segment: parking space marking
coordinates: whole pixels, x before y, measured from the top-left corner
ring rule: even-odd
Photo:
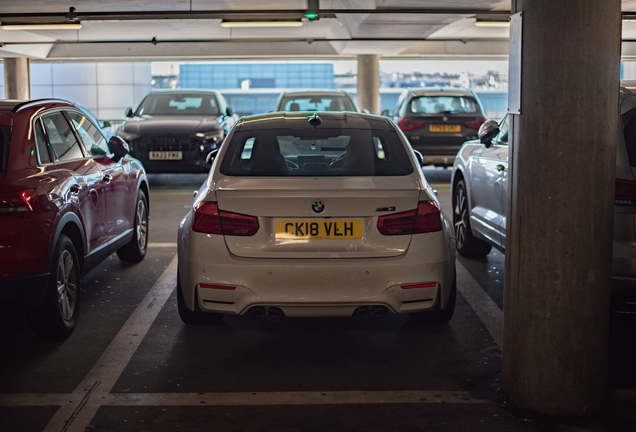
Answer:
[[[176,287],[177,263],[176,254],[171,262],[132,314],[96,363],[68,399],[64,401],[45,429],[46,432],[69,431],[76,431],[83,432],[113,387],[147,333],[161,309]]]
[[[97,409],[101,406],[197,406],[232,406],[299,405],[354,404],[434,404],[438,403],[465,404],[476,404],[489,403],[489,400],[474,398],[469,392],[459,391],[429,391],[352,391],[302,392],[234,392],[212,393],[113,393],[100,395]],[[37,394],[25,394],[21,395],[0,395],[0,406],[47,406],[64,405],[74,395],[70,394],[41,395]]]
[[[148,243],[147,247],[148,246],[150,248],[175,248],[177,247],[177,243],[176,242],[174,243]]]
[[[457,288],[483,323],[499,347],[502,348],[503,336],[503,312],[499,307],[472,276],[461,263],[458,259],[456,262],[457,280]]]

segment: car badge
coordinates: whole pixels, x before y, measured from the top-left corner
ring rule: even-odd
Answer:
[[[320,200],[317,200],[313,202],[312,206],[312,210],[317,213],[319,213],[323,211],[325,207],[324,203]]]
[[[443,119],[444,122],[447,122],[448,121],[448,117],[446,116],[444,116]]]

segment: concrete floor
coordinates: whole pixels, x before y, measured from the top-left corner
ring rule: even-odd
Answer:
[[[136,265],[123,264],[113,255],[83,278],[79,327],[67,341],[44,341],[33,337],[22,315],[0,316],[0,431],[201,431],[394,431],[603,431],[636,430],[636,318],[629,316],[613,317],[610,333],[610,392],[606,409],[589,417],[573,419],[544,418],[510,408],[499,390],[503,293],[504,255],[494,250],[483,260],[458,259],[458,302],[455,316],[447,326],[417,323],[405,316],[389,315],[385,320],[361,323],[346,319],[286,319],[279,323],[255,322],[247,317],[226,316],[221,325],[184,326],[177,315],[175,285],[176,226],[192,203],[192,193],[206,176],[152,175],[150,248],[144,261]],[[445,211],[450,212],[450,170],[428,169],[424,171],[438,193]]]

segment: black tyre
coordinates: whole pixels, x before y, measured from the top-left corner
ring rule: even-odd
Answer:
[[[149,223],[148,202],[145,194],[142,190],[138,190],[137,199],[135,207],[134,228],[133,237],[129,243],[117,250],[117,254],[120,260],[133,263],[140,262],[145,257],[148,243],[148,229]]]
[[[205,312],[198,310],[191,310],[186,306],[183,295],[179,274],[177,274],[177,303],[179,315],[183,323],[192,325],[201,324],[211,324],[220,322],[223,318],[223,314]]]
[[[470,224],[467,191],[464,180],[460,180],[455,187],[453,195],[453,221],[455,229],[456,247],[459,254],[463,256],[486,256],[491,250],[493,246],[473,236]]]
[[[32,330],[39,338],[59,338],[68,337],[76,327],[79,312],[81,285],[81,273],[76,251],[74,244],[66,235],[62,234],[57,243],[52,261],[49,284],[43,304],[27,315],[28,321]]]
[[[456,303],[457,292],[456,283],[456,277],[454,277],[448,302],[445,308],[440,310],[412,313],[411,317],[418,321],[429,323],[445,323],[451,320],[454,314]]]

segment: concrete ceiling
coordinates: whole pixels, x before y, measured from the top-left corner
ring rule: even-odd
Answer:
[[[70,6],[75,6],[77,15],[84,26],[79,30],[31,31],[14,31],[0,30],[0,57],[29,57],[35,60],[140,60],[233,59],[348,58],[360,54],[380,54],[387,58],[485,58],[506,59],[508,28],[479,28],[474,25],[476,16],[506,19],[511,0],[320,0],[321,19],[296,28],[253,28],[231,29],[220,27],[221,19],[260,18],[300,18],[307,7],[307,0],[107,0],[85,0],[75,3],[57,0],[0,0],[0,22],[64,22]],[[623,21],[623,39],[636,39],[636,22]],[[636,43],[623,43],[624,56],[636,56]],[[636,0],[622,0],[623,12],[636,11]]]

